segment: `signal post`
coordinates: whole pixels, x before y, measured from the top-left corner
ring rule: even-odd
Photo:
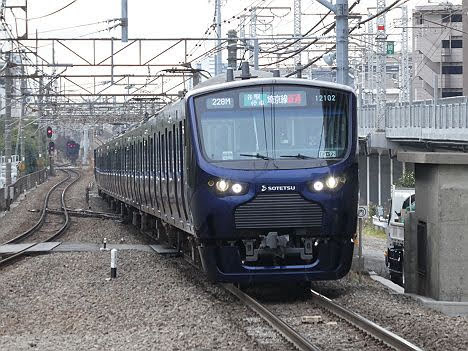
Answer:
[[[50,141],[48,145],[48,149],[49,165],[50,169],[49,172],[50,176],[55,176],[54,168],[53,155],[53,154],[55,150],[55,143],[52,141]],[[51,139],[53,134],[53,131],[51,127],[49,126],[47,129],[46,134],[47,132],[47,138]]]

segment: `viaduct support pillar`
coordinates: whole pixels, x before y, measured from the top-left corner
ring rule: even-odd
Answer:
[[[405,291],[427,297],[421,302],[449,314],[468,314],[468,153],[451,153],[399,152],[398,160],[404,162],[411,162],[415,164],[416,195],[416,212],[410,216],[410,223],[405,223],[405,259],[404,263]]]

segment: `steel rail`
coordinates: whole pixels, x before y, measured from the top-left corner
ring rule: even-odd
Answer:
[[[29,230],[23,234],[27,233],[26,237],[21,235],[9,241],[9,243],[21,241],[42,227],[47,213],[47,207],[50,195],[58,186],[71,179],[71,174],[67,172],[69,171],[76,174],[77,176],[71,183],[66,186],[62,192],[61,197],[61,202],[63,209],[63,214],[65,218],[65,221],[62,227],[58,230],[51,236],[45,240],[41,242],[37,243],[33,243],[29,245],[21,250],[1,260],[0,261],[0,267],[5,266],[10,263],[15,259],[23,255],[26,251],[35,246],[39,244],[52,241],[65,232],[68,228],[70,224],[70,217],[67,210],[65,202],[65,195],[69,188],[76,182],[80,179],[81,175],[79,172],[72,170],[61,170],[68,174],[68,177],[51,188],[46,196],[44,203],[43,211],[40,220]],[[19,239],[17,238],[22,237]]]
[[[225,289],[235,296],[248,307],[255,312],[271,326],[299,350],[310,351],[319,351],[320,349],[305,338],[277,316],[274,314],[264,306],[231,284],[221,284]]]
[[[399,336],[387,330],[362,316],[343,307],[337,304],[330,299],[311,289],[312,296],[316,304],[326,309],[340,318],[345,320],[371,336],[383,342],[387,345],[397,350],[410,351],[422,351],[422,349]]]
[[[68,177],[67,177],[53,186],[47,193],[43,203],[43,206],[39,220],[30,228],[26,231],[19,235],[14,238],[7,241],[0,245],[4,245],[18,243],[22,241],[28,237],[41,228],[45,220],[46,216],[46,211],[50,197],[53,192],[57,188],[71,178],[71,175],[67,173]]]

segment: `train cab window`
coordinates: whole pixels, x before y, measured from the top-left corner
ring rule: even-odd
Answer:
[[[231,89],[201,96],[195,98],[195,111],[202,149],[202,153],[208,162],[213,162],[221,166],[235,166],[245,169],[257,167],[256,163],[273,158],[276,162],[268,164],[268,167],[291,168],[302,168],[327,165],[328,163],[337,162],[345,157],[350,145],[350,118],[349,109],[351,94],[337,90],[304,86],[266,86]]]

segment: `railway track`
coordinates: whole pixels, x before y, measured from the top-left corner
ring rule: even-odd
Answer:
[[[330,299],[314,290],[310,289],[310,298],[317,307],[330,313],[336,317],[345,324],[363,333],[373,339],[377,345],[385,345],[391,349],[406,351],[422,351],[422,349],[401,337],[393,333],[360,315],[334,302]],[[245,305],[259,316],[296,349],[308,351],[319,351],[321,348],[306,338],[297,330],[283,320],[270,309],[242,290],[231,284],[220,284],[223,288],[238,299]],[[195,263],[190,255],[181,252],[180,254],[183,259],[197,270],[201,270],[201,265]],[[147,236],[151,240],[157,240],[146,232],[140,232]]]
[[[65,200],[66,193],[70,187],[80,179],[81,173],[78,171],[70,169],[58,169],[66,174],[65,178],[53,186],[47,193],[44,200],[39,220],[32,226],[29,229],[15,237],[3,243],[2,245],[13,244],[17,244],[22,242],[36,233],[43,229],[47,217],[48,211],[47,209],[52,195],[62,187],[60,194],[60,202],[62,210],[59,214],[63,217],[63,221],[58,229],[53,228],[52,234],[39,241],[28,245],[17,252],[5,258],[0,260],[0,268],[5,266],[15,261],[26,254],[28,250],[39,244],[52,241],[56,239],[66,231],[70,225],[70,216],[68,212]]]
[[[333,302],[333,301],[313,290],[310,291],[313,302],[320,308],[325,309],[335,316],[363,332],[371,337],[378,343],[382,343],[395,350],[412,351],[421,351],[422,349],[408,341],[354,312]],[[240,300],[244,304],[256,313],[298,350],[313,351],[321,350],[321,348],[313,343],[309,340],[265,306],[238,288],[231,284],[222,284],[225,289]]]

